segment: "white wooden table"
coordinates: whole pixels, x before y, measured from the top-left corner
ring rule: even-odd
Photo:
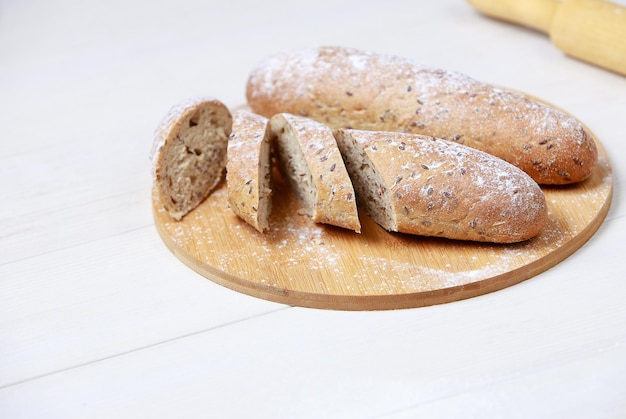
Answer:
[[[303,3],[272,0],[261,2],[145,1],[5,0],[0,3],[0,395],[0,418],[312,417],[520,417],[614,418],[626,416],[626,270],[624,262],[626,227],[625,174],[626,78],[566,57],[539,33],[485,18],[461,0],[436,2],[329,0]],[[156,233],[151,212],[149,151],[155,126],[170,106],[188,96],[211,95],[234,107],[243,103],[248,71],[267,55],[282,49],[330,44],[354,47],[405,56],[526,92],[560,106],[586,123],[605,146],[613,165],[614,197],[610,212],[597,233],[576,253],[549,271],[508,289],[455,303],[415,309],[372,312],[347,312],[289,307],[234,292],[199,276],[170,253]]]

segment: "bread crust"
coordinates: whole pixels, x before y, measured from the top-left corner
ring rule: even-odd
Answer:
[[[227,192],[229,207],[241,218],[257,230],[262,233],[269,229],[269,216],[271,212],[271,176],[270,143],[266,132],[269,119],[244,110],[239,110],[234,112],[233,121],[233,128],[228,142],[227,157]]]
[[[424,66],[404,58],[341,47],[320,47],[281,53],[268,57],[251,71],[247,84],[247,101],[253,112],[270,117],[277,113],[286,112],[311,118],[335,128],[408,132],[438,137],[479,149],[499,157],[522,169],[540,184],[567,184],[582,181],[590,175],[597,162],[597,149],[593,138],[576,119],[524,95],[494,87],[458,73]]]
[[[290,114],[282,113],[273,116],[270,121],[269,130],[274,147],[284,175],[292,189],[299,198],[305,213],[311,216],[314,222],[328,224],[352,230],[360,234],[361,229],[354,190],[331,128],[308,118],[300,117]]]
[[[176,220],[181,219],[208,197],[222,179],[226,165],[226,150],[232,124],[232,118],[229,110],[223,103],[212,97],[187,98],[171,108],[160,122],[155,131],[151,155],[153,179],[156,192],[169,215]]]
[[[354,183],[358,202],[367,214],[388,230],[418,235],[442,237],[453,239],[500,243],[511,243],[526,240],[538,234],[546,224],[548,218],[545,198],[538,184],[520,169],[490,154],[449,141],[413,134],[339,129],[334,131]],[[379,181],[373,182],[371,177],[377,177]]]

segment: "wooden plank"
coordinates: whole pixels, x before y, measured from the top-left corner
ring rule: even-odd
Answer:
[[[151,225],[139,229],[0,266],[0,387],[116,356],[145,347],[203,331],[282,308],[278,305],[236,293],[212,283],[184,267],[164,247]]]
[[[623,365],[614,367],[623,357],[624,333],[616,333],[626,318],[621,296],[595,286],[586,296],[597,304],[581,304],[581,293],[588,288],[588,272],[578,268],[575,258],[570,267],[547,281],[529,281],[520,287],[456,303],[420,309],[378,312],[341,312],[292,308],[126,354],[0,390],[0,411],[60,417],[207,416],[226,416],[289,417],[374,416],[400,412],[444,400],[471,394],[484,395],[476,402],[495,402],[494,410],[524,408],[527,413],[564,409],[584,402],[589,386],[588,377],[595,377],[600,391],[591,397],[616,404],[615,394],[602,394],[613,383],[624,384]],[[553,384],[550,399],[542,397],[540,381]],[[590,257],[604,251],[600,245],[580,249]],[[520,405],[515,396],[520,390],[524,400],[537,396],[533,403]],[[624,233],[609,226],[604,230],[609,238]],[[618,277],[604,281],[604,287],[619,286]],[[488,399],[491,390],[505,399]],[[564,376],[571,380],[565,384],[561,381]]]

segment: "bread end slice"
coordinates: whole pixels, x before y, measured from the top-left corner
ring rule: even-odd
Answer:
[[[223,177],[226,161],[227,141],[231,131],[232,119],[228,108],[218,100],[211,98],[190,98],[172,107],[160,123],[156,130],[151,154],[154,182],[161,201],[170,216],[176,220],[180,220],[207,198]]]

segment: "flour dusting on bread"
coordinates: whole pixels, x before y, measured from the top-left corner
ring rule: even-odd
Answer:
[[[227,182],[228,200],[229,205],[233,212],[261,233],[269,230],[269,218],[271,211],[271,160],[269,139],[266,132],[268,123],[268,119],[244,110],[235,111],[232,133],[228,142]]]
[[[270,123],[270,132],[284,176],[301,203],[302,212],[312,217],[315,222],[328,224],[360,232],[361,227],[358,215],[354,190],[332,131],[329,127],[310,119],[288,114],[277,114],[272,117]]]
[[[433,136],[461,143],[495,155],[521,168],[540,184],[567,184],[582,181],[590,175],[597,162],[597,150],[595,142],[579,121],[564,113],[522,94],[492,86],[459,73],[425,66],[405,58],[340,47],[319,47],[280,53],[268,57],[251,71],[247,85],[247,100],[254,112],[270,117],[276,113],[286,112],[311,118],[335,128],[407,132]]]
[[[358,204],[379,224],[387,230],[427,236],[445,237],[453,239],[508,243],[526,240],[538,234],[547,222],[547,206],[542,190],[527,174],[514,166],[486,153],[449,141],[413,134],[339,129],[334,132],[355,186]]]

